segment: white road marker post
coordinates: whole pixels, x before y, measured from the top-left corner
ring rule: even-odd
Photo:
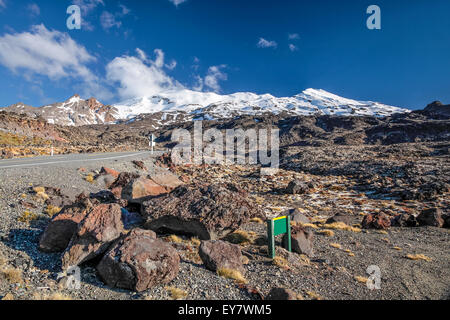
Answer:
[[[155,138],[153,134],[151,134],[149,140],[149,145],[151,148],[151,153],[153,156],[154,152],[154,147],[156,144],[154,140],[155,140]]]
[[[53,158],[54,154],[54,149],[52,145],[51,150],[51,155]]]

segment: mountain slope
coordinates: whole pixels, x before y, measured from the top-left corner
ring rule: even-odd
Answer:
[[[257,116],[267,113],[293,115],[348,115],[381,117],[399,113],[409,112],[409,110],[369,101],[358,101],[341,97],[323,90],[308,89],[295,96],[278,98],[268,94],[259,95],[252,93],[243,92],[227,95],[221,95],[214,93],[200,92],[183,89],[185,90],[169,91],[154,96],[137,98],[110,106],[104,105],[94,98],[83,100],[77,94],[64,102],[38,108],[17,104],[3,110],[42,117],[51,123],[73,126],[122,122],[121,120],[133,121],[144,114],[150,114],[160,126],[193,119],[204,120],[225,119],[243,115]]]

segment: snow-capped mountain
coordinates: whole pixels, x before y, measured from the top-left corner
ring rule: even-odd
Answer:
[[[45,118],[48,122],[63,125],[76,125],[111,123],[127,121],[132,121],[143,114],[150,114],[157,118],[159,124],[163,125],[182,120],[202,119],[207,120],[230,118],[244,114],[256,116],[266,113],[293,115],[340,115],[373,116],[380,117],[400,113],[410,112],[410,110],[369,101],[358,101],[341,97],[323,90],[308,89],[295,96],[278,98],[268,94],[259,95],[252,93],[243,92],[227,95],[186,90],[169,91],[153,96],[132,99],[107,107],[95,99],[83,100],[77,95],[62,103],[36,108],[18,104],[5,109],[19,113],[24,112],[28,114]]]
[[[20,103],[11,106],[0,110],[10,111],[20,114],[25,114],[32,117],[40,117],[45,119],[48,123],[69,126],[75,126],[110,123],[114,122],[118,119],[116,110],[110,106],[106,106],[93,97],[84,101],[79,95],[75,95],[64,102],[47,105],[40,107],[34,107]]]

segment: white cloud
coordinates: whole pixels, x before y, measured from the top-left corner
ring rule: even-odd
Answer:
[[[87,80],[92,80],[96,78],[85,64],[87,64],[96,60],[84,47],[76,43],[68,34],[57,31],[50,31],[43,24],[32,26],[31,32],[27,32],[11,34],[6,34],[0,37],[0,63],[9,69],[14,72],[23,71],[29,74],[34,74],[47,76],[51,79],[57,79],[67,77],[82,77]]]
[[[122,22],[115,19],[117,18],[111,13],[107,11],[104,11],[100,17],[100,22],[103,28],[103,29],[108,30],[111,28],[115,27],[120,28],[122,24]]]
[[[187,0],[168,0],[171,2],[176,6],[177,6],[185,2],[187,2]]]
[[[293,52],[298,50],[298,47],[297,46],[293,44],[289,44],[289,49]]]
[[[144,51],[140,49],[136,49],[138,57],[132,56],[127,56],[117,57],[106,66],[106,78],[109,82],[119,84],[118,92],[121,98],[127,99],[128,98],[149,96],[166,91],[185,89],[182,85],[171,77],[165,73],[164,52],[158,48],[154,51],[156,58],[152,60],[148,58]]]
[[[27,10],[29,11],[32,16],[39,16],[40,14],[40,8],[36,3],[32,3],[27,6]]]
[[[277,47],[277,43],[274,41],[270,41],[263,38],[260,38],[257,45],[260,48],[271,48],[269,47],[275,48]]]
[[[294,34],[289,34],[288,37],[289,40],[296,40],[300,39],[300,37],[298,33],[292,33]]]
[[[221,71],[221,69],[226,68],[226,65],[222,65],[218,66],[213,66],[209,67],[208,72],[204,79],[204,85],[212,89],[213,91],[218,92],[222,89],[221,88],[219,84],[219,81],[223,80],[221,81],[227,80],[227,74]]]
[[[111,98],[111,94],[106,87],[103,86],[103,81],[96,76],[87,65],[97,60],[84,47],[73,40],[68,34],[54,30],[48,30],[43,24],[32,26],[30,32],[6,34],[0,37],[0,64],[4,66],[13,72],[21,75],[28,81],[34,83],[37,76],[45,76],[54,81],[58,81],[62,79],[71,79],[75,80],[76,86],[80,86],[80,93],[86,96],[94,95],[101,99],[107,99]]]
[[[5,8],[6,8],[6,4],[5,0],[0,0],[0,11]]]
[[[121,14],[123,15],[127,15],[132,11],[129,8],[124,5],[120,4],[119,3],[119,7],[120,7],[122,11]]]

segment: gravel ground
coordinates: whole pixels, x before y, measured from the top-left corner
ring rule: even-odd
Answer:
[[[306,299],[450,299],[450,229],[430,227],[415,228],[392,228],[384,233],[371,230],[359,232],[335,230],[332,237],[316,234],[314,240],[315,258],[305,259],[296,254],[292,256],[294,260],[287,269],[275,265],[265,254],[266,247],[256,241],[242,245],[243,252],[249,259],[245,275],[249,286],[238,286],[234,281],[220,277],[214,273],[205,269],[196,256],[196,246],[188,237],[179,243],[173,243],[182,257],[179,275],[168,285],[187,291],[186,299],[254,299],[258,296],[248,291],[253,288],[264,296],[275,286],[290,288]],[[73,299],[171,299],[170,295],[165,286],[157,286],[143,293],[138,293],[108,288],[100,281],[93,263],[82,266],[82,289],[69,291],[57,282],[57,276],[61,269],[60,254],[45,254],[37,250],[39,238],[49,219],[43,217],[29,224],[17,221],[26,209],[41,214],[43,208],[28,209],[19,204],[30,185],[36,186],[43,185],[61,188],[64,194],[75,196],[84,191],[95,192],[104,189],[97,182],[91,183],[84,180],[86,173],[98,171],[102,165],[120,171],[138,171],[128,159],[72,165],[68,164],[37,168],[0,170],[0,265],[12,267],[21,270],[24,283],[19,285],[0,277],[0,298],[10,293],[14,299],[45,299],[57,292]],[[365,284],[356,280],[355,276],[368,277],[366,270],[369,265],[377,265],[381,272],[381,290],[369,290]],[[253,222],[241,228],[260,238],[265,236],[265,224]],[[432,261],[406,259],[406,254],[426,254]],[[150,172],[154,170],[153,160],[142,158]],[[331,247],[330,243],[341,244],[341,249]],[[361,222],[361,217],[355,216],[355,223]],[[355,256],[350,256],[346,249],[350,250]],[[189,256],[185,256],[189,252],[194,252]],[[86,170],[80,171],[80,166]]]

